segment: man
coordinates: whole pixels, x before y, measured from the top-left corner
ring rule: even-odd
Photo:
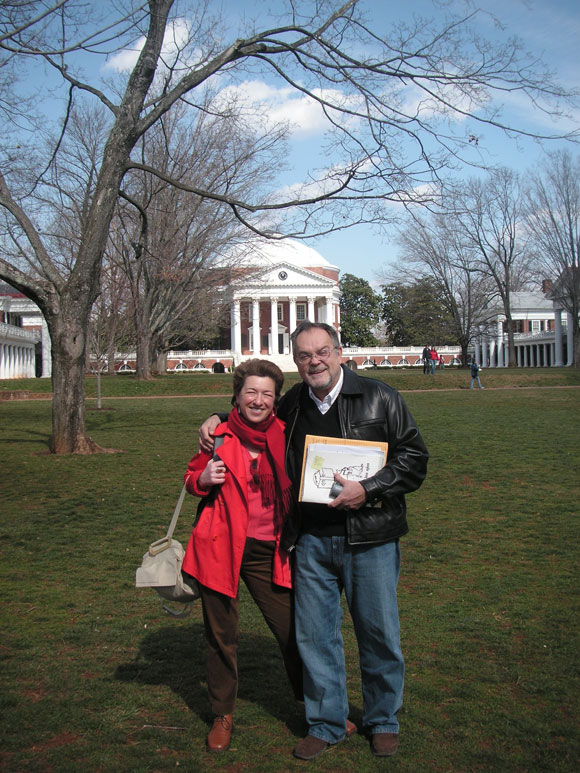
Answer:
[[[475,359],[472,359],[470,364],[471,378],[470,389],[474,389],[474,382],[477,381],[478,387],[480,389],[485,389],[482,385],[480,380],[479,373],[480,368]]]
[[[430,349],[426,344],[423,350],[422,354],[423,368],[423,374],[426,375],[428,374],[430,367]]]
[[[295,585],[296,634],[304,670],[305,711],[309,732],[292,751],[296,757],[310,761],[347,736],[348,701],[341,626],[342,614],[340,599],[343,588],[350,609],[359,649],[363,694],[363,725],[371,737],[371,749],[376,756],[390,756],[398,750],[398,712],[402,704],[404,665],[400,644],[396,590],[400,565],[399,538],[407,532],[404,494],[419,488],[426,474],[428,453],[411,414],[398,393],[381,382],[360,377],[341,365],[342,351],[336,330],[327,324],[304,321],[292,333],[293,356],[302,380],[281,399],[277,415],[286,423],[287,471],[297,494],[306,434],[389,442],[387,463],[379,473],[361,482],[347,480],[336,474],[335,479],[343,486],[341,493],[327,505],[301,503],[284,528],[283,546],[296,549]],[[199,433],[202,444],[209,441],[210,418]]]

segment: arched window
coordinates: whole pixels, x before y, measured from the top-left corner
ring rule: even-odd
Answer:
[[[381,367],[393,367],[393,365],[391,361],[387,357],[382,360],[380,364]]]
[[[402,357],[397,364],[398,368],[399,367],[409,366],[410,364],[409,362],[406,358]]]

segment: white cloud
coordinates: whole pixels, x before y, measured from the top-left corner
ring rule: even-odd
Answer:
[[[188,21],[182,17],[172,21],[168,26],[165,32],[161,56],[163,61],[173,64],[190,37],[190,26]],[[122,50],[109,58],[104,66],[106,70],[113,70],[117,72],[127,72],[132,70],[136,63],[145,43],[145,39],[143,35],[135,44],[134,48]],[[183,65],[187,64],[184,60]]]
[[[244,111],[247,122],[265,122],[270,125],[287,124],[295,136],[321,133],[331,126],[319,102],[314,98],[302,93],[291,87],[276,88],[262,81],[254,80],[231,85],[222,89],[214,100],[214,107],[218,108],[232,102]],[[317,90],[313,92],[315,96],[337,107],[355,107],[353,100],[346,98],[339,90]],[[357,121],[357,118],[342,114],[340,118],[343,125]]]

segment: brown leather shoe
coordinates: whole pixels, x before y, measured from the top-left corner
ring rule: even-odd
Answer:
[[[397,752],[399,739],[398,734],[390,733],[377,733],[372,735],[371,740],[371,750],[375,756],[384,757],[392,756]]]
[[[212,728],[207,737],[207,750],[210,752],[221,752],[225,751],[229,748],[233,729],[233,714],[219,715],[215,717]]]
[[[330,744],[322,740],[311,735],[308,735],[299,741],[293,751],[293,755],[297,758],[310,761],[317,757],[329,748]]]

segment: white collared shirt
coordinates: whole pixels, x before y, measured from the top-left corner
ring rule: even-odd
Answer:
[[[328,412],[340,393],[343,383],[344,373],[341,367],[339,379],[336,384],[330,392],[321,400],[315,395],[309,386],[309,395],[315,403],[319,411],[323,415]]]

